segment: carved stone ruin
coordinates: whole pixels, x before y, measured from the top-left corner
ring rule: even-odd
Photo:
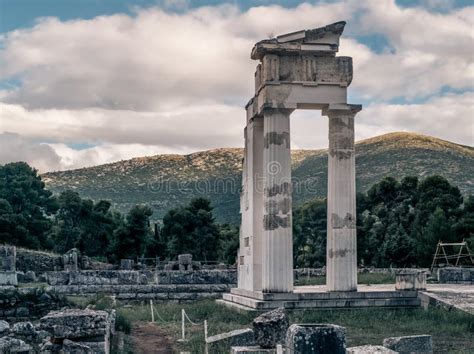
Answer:
[[[122,270],[132,270],[134,269],[134,265],[135,263],[133,259],[121,259],[120,268]]]
[[[346,331],[344,327],[331,324],[292,324],[289,328],[286,334],[286,346],[291,353],[306,353],[323,354],[327,353],[340,354],[346,354]]]
[[[427,276],[426,272],[422,271],[414,270],[403,270],[396,273],[395,279],[396,281],[395,285],[395,289],[399,291],[414,290],[426,290],[427,282]]]
[[[181,254],[179,255],[178,256],[178,260],[179,270],[182,271],[186,271],[184,270],[191,271],[193,270],[192,259],[192,255],[190,254]]]
[[[255,95],[246,106],[245,149],[243,164],[243,187],[241,197],[241,210],[242,218],[238,267],[239,273],[238,288],[249,291],[260,291],[268,293],[288,293],[293,291],[292,193],[290,143],[290,114],[297,109],[321,109],[323,115],[328,117],[329,125],[327,262],[327,291],[357,291],[355,175],[354,132],[354,118],[362,105],[347,104],[347,88],[352,80],[352,57],[336,57],[345,22],[338,22],[324,27],[291,33],[258,42],[252,50],[251,58],[259,61],[255,75]]]
[[[4,245],[0,247],[0,286],[17,286],[18,282],[16,268],[16,246],[8,246]]]
[[[110,337],[114,329],[114,316],[105,311],[68,309],[63,311],[53,311],[41,319],[39,328],[50,333],[51,340],[43,344],[42,348],[42,352],[61,350],[65,352],[75,352],[71,350],[76,350],[81,353],[86,352],[106,354],[110,353]]]
[[[78,265],[79,251],[76,249],[71,249],[66,253],[62,256],[63,260],[64,270],[70,272],[74,272],[78,271]]]
[[[414,336],[393,337],[389,338],[385,338],[383,342],[383,346],[394,351],[398,353],[405,354],[412,353],[429,354],[433,353],[433,348],[432,339],[431,335],[412,335]]]

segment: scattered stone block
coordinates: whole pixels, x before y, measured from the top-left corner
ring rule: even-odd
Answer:
[[[96,337],[100,335],[108,335],[110,330],[109,315],[106,311],[96,311],[88,309],[83,310],[73,309],[68,309],[63,311],[52,311],[52,312],[40,319],[40,328],[51,333],[54,338],[69,339],[77,338]]]
[[[414,270],[402,270],[397,273],[395,277],[396,281],[395,288],[397,291],[401,291],[410,290],[408,291],[417,290],[426,290],[426,284],[427,284],[426,280],[427,276],[424,271]]]
[[[109,313],[105,311],[96,311],[88,309],[83,310],[71,309],[61,311],[55,311],[51,312],[46,316],[41,318],[39,328],[51,333],[51,344],[64,342],[66,339],[91,349],[87,353],[109,354],[110,348],[111,319]]]
[[[10,327],[9,323],[3,320],[0,320],[0,336],[4,336],[8,334],[10,331]]]
[[[1,338],[0,339],[0,353],[33,353],[33,348],[28,344],[24,341],[16,338],[10,337],[3,337]]]
[[[40,353],[60,353],[58,352],[62,349],[62,345],[57,343],[52,343],[51,341],[47,340],[41,345],[40,346]]]
[[[390,349],[395,351],[401,354],[408,354],[412,353],[423,354],[429,354],[433,353],[432,338],[430,335],[412,335],[414,336],[393,337],[385,338],[383,342],[383,346]]]
[[[251,346],[255,345],[255,341],[254,334],[253,330],[249,328],[245,328],[215,335],[207,338],[207,342],[209,346],[210,351],[213,352],[214,345],[218,345],[220,350],[227,344],[227,351],[232,347],[237,346],[235,347],[246,346]]]
[[[29,336],[34,336],[36,333],[34,325],[30,322],[19,322],[14,324],[12,328],[12,332],[16,335]]]
[[[301,353],[316,353],[321,354],[325,353],[342,354],[346,354],[346,347],[345,328],[343,327],[331,324],[293,324],[288,329],[286,336],[286,347],[289,348],[290,352]]]
[[[347,348],[346,353],[347,354],[396,354],[398,353],[394,351],[383,346],[365,345],[364,346],[360,346]]]
[[[134,262],[135,263],[133,259],[121,259],[120,268],[122,270],[133,270],[134,266]]]
[[[93,353],[92,348],[84,344],[72,341],[68,339],[63,340],[62,351],[63,349],[64,353],[85,354]]]
[[[253,324],[253,328],[255,336],[255,342],[264,349],[275,348],[276,344],[284,343],[286,332],[289,326],[289,321],[282,307],[278,309],[265,313],[254,319]]]

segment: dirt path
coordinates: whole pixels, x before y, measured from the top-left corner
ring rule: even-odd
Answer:
[[[171,338],[163,333],[163,331],[155,324],[143,322],[138,322],[133,325],[131,335],[133,340],[134,346],[134,353],[139,354],[172,354],[173,352],[171,342]]]

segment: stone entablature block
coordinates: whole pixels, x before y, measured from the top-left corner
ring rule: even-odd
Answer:
[[[315,85],[337,85],[342,87],[346,87],[350,85],[353,76],[352,57],[324,57],[312,55],[288,56],[266,55],[258,66],[255,75],[255,90],[257,94],[268,83]]]

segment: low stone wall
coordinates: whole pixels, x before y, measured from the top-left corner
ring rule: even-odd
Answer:
[[[47,281],[49,285],[131,285],[164,284],[237,284],[237,275],[236,270],[211,270],[189,271],[153,271],[143,270],[137,271],[117,270],[93,271],[85,270],[87,271],[67,272],[48,272],[46,275]]]
[[[66,309],[59,311],[52,311],[38,321],[33,322],[29,321],[10,323],[0,319],[0,353],[38,353],[42,354],[77,353],[89,353],[106,354],[110,353],[110,338],[115,332],[115,311],[98,311],[87,309],[83,310],[77,309]]]
[[[38,288],[25,288],[3,287],[0,293],[0,319],[11,321],[29,320],[43,316],[53,309],[58,309],[66,305],[66,302],[57,294],[49,289],[49,291]]]
[[[17,248],[16,253],[16,270],[25,272],[32,271],[36,273],[37,275],[44,272],[55,271],[60,271],[64,269],[64,257],[58,254],[40,251],[25,249],[21,248]],[[90,269],[94,270],[105,269],[112,269],[114,266],[110,264],[93,261],[85,257],[79,257],[78,264],[80,269]]]
[[[308,276],[308,274],[313,277],[316,276],[326,276],[326,267],[320,268],[302,268],[294,269],[295,278],[300,277]],[[396,274],[400,272],[406,271],[411,269],[403,268],[382,268],[366,267],[364,268],[358,268],[358,273],[371,273],[392,274]],[[428,268],[419,268],[412,270],[422,271],[426,273],[430,273]]]
[[[189,271],[120,271],[89,271],[67,272],[49,272],[46,277],[50,285],[47,289],[63,295],[76,295],[83,296],[94,295],[99,293],[112,295],[121,300],[139,300],[152,299],[164,301],[189,301],[204,298],[217,298],[237,285],[237,277],[236,270],[211,270]]]
[[[60,256],[55,254],[45,252],[29,250],[27,249],[17,248],[17,257],[16,262],[17,270],[25,272],[30,271],[39,272],[52,271],[61,269]]]
[[[438,268],[438,282],[443,283],[469,283],[474,284],[474,268],[445,267],[447,268]]]
[[[133,285],[129,286],[125,285],[88,285],[56,286],[48,287],[47,289],[63,295],[92,296],[98,294],[105,294],[114,296],[119,300],[147,300],[151,299],[159,301],[191,301],[206,298],[220,298],[223,293],[229,292],[231,288],[237,286],[234,284],[195,284],[193,285],[181,284],[179,285]]]

